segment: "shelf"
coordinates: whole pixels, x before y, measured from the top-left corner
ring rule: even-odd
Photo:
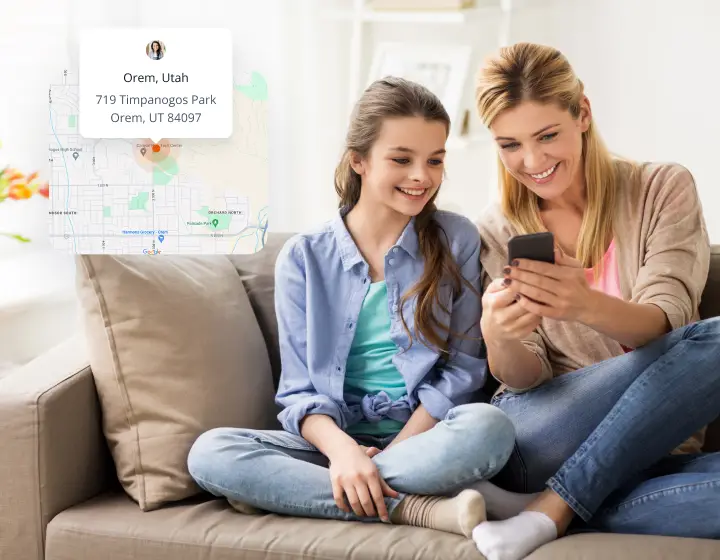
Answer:
[[[481,7],[461,10],[410,10],[406,11],[384,10],[363,10],[360,18],[362,22],[389,23],[419,23],[442,24],[462,24],[481,13],[490,11],[497,12],[500,8]],[[335,20],[351,21],[355,19],[355,13],[349,10],[344,11],[329,12],[325,17]]]
[[[363,21],[370,22],[405,23],[464,23],[468,16],[467,10],[461,11],[376,11],[368,10],[363,13]]]

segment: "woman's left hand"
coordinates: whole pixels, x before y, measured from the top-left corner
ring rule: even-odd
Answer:
[[[517,259],[514,264],[504,269],[505,276],[508,288],[519,295],[517,303],[530,312],[545,317],[565,321],[582,321],[592,300],[593,291],[586,278],[585,271],[580,262],[556,250],[555,255],[555,264],[525,259]]]

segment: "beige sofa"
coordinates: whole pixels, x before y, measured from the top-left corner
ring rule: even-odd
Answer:
[[[202,494],[150,511],[142,511],[120,486],[103,431],[102,410],[84,339],[73,338],[0,381],[0,560],[191,560],[343,558],[360,560],[382,558],[482,560],[472,542],[454,535],[423,529],[373,524],[290,518],[271,514],[250,516],[237,513],[223,501]],[[627,535],[582,534],[568,537],[541,548],[530,556],[530,560],[595,559],[626,558],[635,560],[691,558],[695,560],[720,558],[720,541]],[[231,257],[251,302],[254,316],[264,337],[275,379],[279,362],[273,314],[273,264],[279,248],[286,236],[278,235],[257,255]],[[720,247],[716,247],[702,308],[703,316],[720,315]],[[720,450],[720,419],[709,429],[707,450]],[[245,343],[243,336],[237,335],[238,343]]]

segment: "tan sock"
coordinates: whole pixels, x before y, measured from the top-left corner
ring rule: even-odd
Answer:
[[[391,516],[391,522],[395,524],[422,527],[449,532],[471,537],[473,529],[479,524],[486,521],[486,512],[484,498],[479,492],[471,489],[466,489],[453,498],[435,496],[407,495],[394,510]]]

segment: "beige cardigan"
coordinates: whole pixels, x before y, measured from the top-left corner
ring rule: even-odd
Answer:
[[[615,218],[615,242],[621,291],[626,301],[654,304],[664,310],[673,329],[699,319],[698,308],[709,270],[710,244],[703,214],[693,177],[688,170],[677,164],[646,163],[641,165],[639,180],[632,181],[630,164],[618,161],[621,179]],[[542,324],[523,342],[542,362],[542,375],[534,387],[552,378],[621,354],[623,350],[618,342],[581,324],[543,319]],[[480,258],[483,269],[483,287],[502,275],[502,268],[507,265],[507,241],[518,233],[503,216],[499,204],[492,204],[483,214],[477,224],[483,241]],[[704,440],[704,430],[675,451],[699,452]],[[502,385],[500,390],[521,391]]]

